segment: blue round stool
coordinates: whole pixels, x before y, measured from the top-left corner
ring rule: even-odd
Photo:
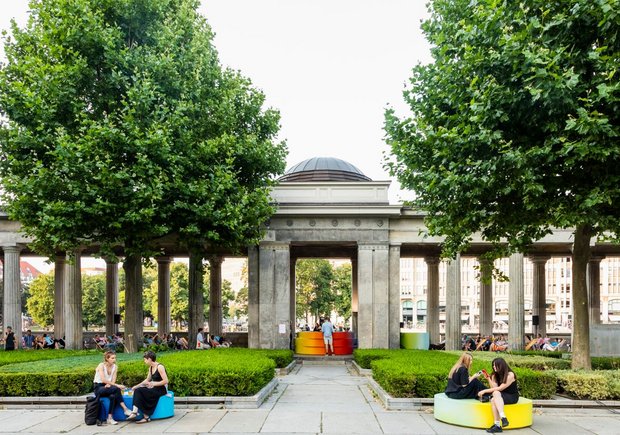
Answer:
[[[174,414],[174,392],[170,391],[165,395],[160,397],[157,405],[153,413],[150,417],[152,419],[163,419],[172,417]],[[108,397],[100,397],[100,420],[106,421],[109,410],[110,402]],[[113,411],[113,418],[117,421],[125,421],[127,417],[125,415],[121,407],[117,406]],[[124,393],[122,397],[127,408],[132,409],[133,405],[133,395],[131,395]],[[138,419],[142,418],[142,413],[139,412]]]

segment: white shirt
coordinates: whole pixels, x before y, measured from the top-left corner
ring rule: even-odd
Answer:
[[[115,363],[113,366],[110,372],[107,371],[107,367],[104,363],[100,363],[100,367],[101,365],[103,370],[105,380],[100,379],[99,369],[98,371],[99,365],[95,372],[94,381],[92,382],[97,383],[111,383],[115,372],[117,367]]]

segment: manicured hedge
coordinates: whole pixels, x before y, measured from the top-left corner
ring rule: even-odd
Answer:
[[[452,352],[409,350],[359,349],[354,352],[354,358],[359,365],[364,368],[372,368],[374,379],[389,393],[395,397],[432,397],[435,393],[443,392],[446,386],[448,373],[462,352]],[[570,363],[564,360],[539,356],[526,356],[480,352],[475,354],[470,373],[486,368],[489,372],[492,359],[499,357],[505,358],[517,376],[521,395],[534,399],[544,399],[549,398],[556,392],[557,381],[555,376],[543,371],[552,368],[568,368]]]
[[[245,349],[218,349],[205,351],[166,352],[158,356],[158,361],[165,365],[170,381],[169,387],[178,396],[248,396],[256,394],[274,377],[275,361],[285,366],[287,361],[292,360],[292,351],[261,351]],[[102,354],[98,353],[44,362],[22,363],[0,367],[0,396],[26,396],[75,395],[91,392],[95,366],[102,360]],[[147,366],[143,363],[141,354],[118,354],[119,368],[118,382],[129,386],[137,384],[147,376]]]

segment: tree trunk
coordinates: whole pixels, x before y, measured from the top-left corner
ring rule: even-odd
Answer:
[[[198,329],[204,327],[204,308],[203,285],[203,279],[204,271],[202,262],[203,256],[199,254],[190,254],[189,263],[189,294],[188,303],[189,307],[188,332],[188,343],[190,349],[196,349],[196,337],[198,333]]]
[[[572,274],[573,273],[572,281],[573,325],[572,329],[573,337],[571,346],[572,350],[572,368],[591,370],[590,344],[589,315],[586,272],[591,253],[590,248],[590,241],[592,234],[592,230],[590,226],[586,225],[578,225],[574,234]]]
[[[128,352],[137,352],[142,341],[143,335],[142,277],[142,271],[141,256],[130,255],[126,257],[123,266],[125,273],[126,286],[125,297],[125,342]]]

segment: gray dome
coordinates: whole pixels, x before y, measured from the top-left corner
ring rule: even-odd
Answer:
[[[288,181],[293,182],[307,182],[324,181],[328,182],[359,181],[372,181],[369,177],[365,176],[357,167],[341,159],[328,157],[314,157],[301,162],[289,168],[283,176],[279,178],[279,181],[284,182]]]

